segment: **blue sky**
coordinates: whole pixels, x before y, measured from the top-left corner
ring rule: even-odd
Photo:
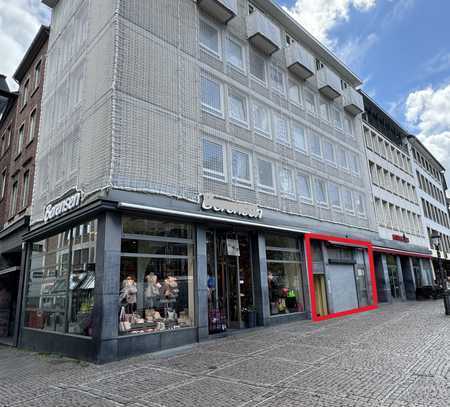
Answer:
[[[289,12],[314,35],[338,55],[365,83],[363,87],[374,99],[410,132],[417,135],[447,168],[447,178],[450,182],[450,25],[448,19],[450,15],[450,0],[275,0]],[[38,0],[0,0],[0,72],[11,76],[41,24],[49,24],[49,10]]]

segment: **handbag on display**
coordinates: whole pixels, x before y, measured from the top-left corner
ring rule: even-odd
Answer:
[[[122,332],[126,332],[131,329],[131,324],[127,319],[125,312],[125,307],[121,307],[121,309],[119,319],[119,331]]]

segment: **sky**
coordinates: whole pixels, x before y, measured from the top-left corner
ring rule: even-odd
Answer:
[[[275,0],[308,30],[344,61],[364,82],[363,89],[382,107],[389,113],[409,132],[418,136],[447,169],[447,180],[450,185],[450,25],[448,21],[450,14],[450,0]],[[0,72],[11,77],[41,24],[50,24],[50,10],[38,0],[0,0]],[[14,83],[10,79],[9,84],[14,87]]]

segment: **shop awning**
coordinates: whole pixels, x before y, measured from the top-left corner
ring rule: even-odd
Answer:
[[[403,250],[378,246],[373,246],[373,250],[376,252],[391,254],[415,257],[426,258],[430,259],[432,258],[431,254],[422,253],[420,252]]]

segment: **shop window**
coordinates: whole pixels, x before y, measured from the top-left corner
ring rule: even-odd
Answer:
[[[123,217],[122,253],[121,262],[119,296],[120,307],[119,320],[119,331],[121,335],[141,333],[151,333],[190,327],[194,324],[194,293],[193,289],[194,255],[193,226],[187,224],[143,218],[131,217]]]
[[[269,112],[267,108],[255,102],[253,105],[253,114],[254,126],[255,130],[267,137],[271,138]]]
[[[25,327],[84,336],[92,336],[93,328],[93,316],[95,280],[97,223],[95,220],[77,226],[73,229],[32,244],[31,263],[28,279],[25,312]]]
[[[200,43],[202,47],[215,55],[220,58],[220,35],[218,30],[212,25],[203,20],[200,20]]]
[[[266,235],[266,251],[270,308],[271,315],[286,314],[304,311],[304,298],[301,271],[301,252],[300,252],[297,239],[283,236],[273,235]]]

